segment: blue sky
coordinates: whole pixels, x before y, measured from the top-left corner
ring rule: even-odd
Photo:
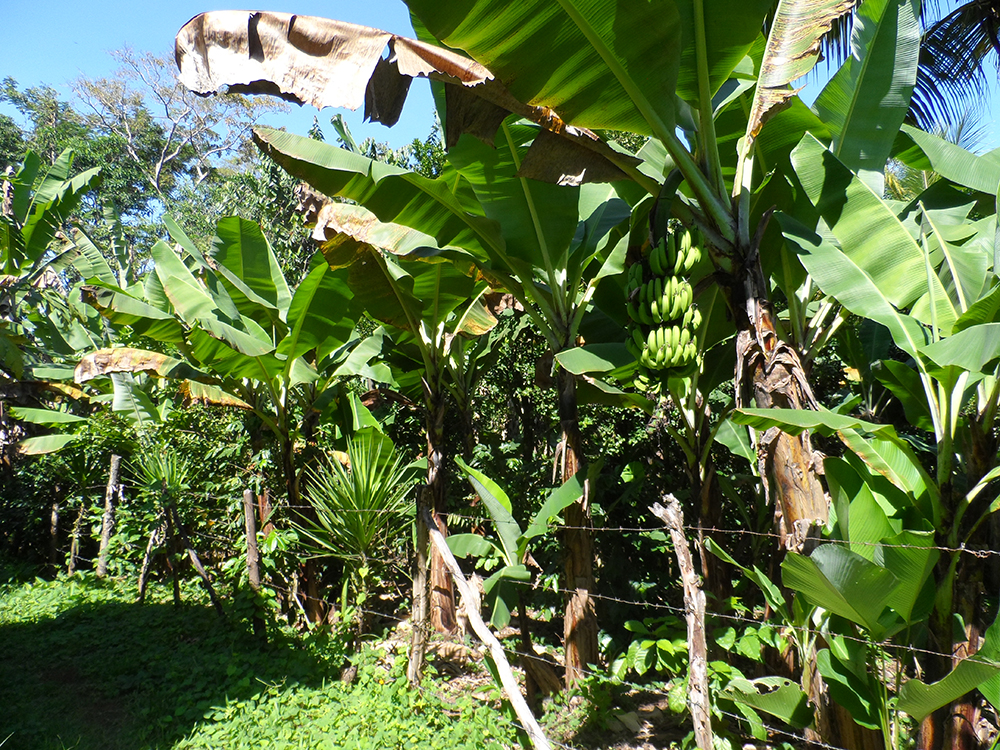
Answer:
[[[137,52],[172,53],[175,33],[191,18],[204,11],[248,8],[246,3],[215,0],[132,1],[112,0],[38,0],[19,2],[2,2],[4,40],[0,47],[0,78],[12,76],[22,88],[44,84],[54,87],[66,99],[72,98],[71,82],[82,75],[96,79],[110,75],[117,65],[108,53],[128,45]],[[267,119],[266,124],[285,127],[291,131],[305,134],[312,123],[313,116],[317,116],[329,142],[337,137],[329,122],[332,115],[342,113],[357,140],[370,136],[398,147],[429,134],[435,118],[428,82],[419,80],[413,84],[400,121],[391,129],[379,124],[362,123],[363,113],[329,109],[321,111],[292,104],[290,113]],[[324,1],[314,0],[270,0],[262,6],[272,11],[321,16],[380,28],[390,32],[413,36],[407,8],[400,0]],[[16,110],[5,104],[0,111],[16,117]],[[39,19],[47,19],[44,33],[39,33]]]
[[[13,76],[23,88],[44,83],[56,88],[64,98],[71,98],[71,82],[82,74],[95,78],[109,75],[116,65],[108,52],[126,46],[156,53],[172,51],[175,32],[194,15],[209,9],[238,9],[248,7],[242,2],[228,3],[217,0],[176,0],[168,3],[156,0],[140,3],[117,0],[35,0],[31,3],[7,1],[3,10],[4,41],[0,48],[0,77]],[[390,129],[378,124],[363,124],[362,113],[328,109],[321,112],[293,105],[290,114],[273,116],[266,124],[285,127],[294,132],[305,134],[316,115],[329,141],[336,139],[328,120],[338,112],[343,114],[356,138],[372,137],[397,147],[428,135],[433,123],[433,107],[427,81],[415,81],[399,123]],[[402,0],[270,0],[265,5],[269,10],[321,16],[372,26],[403,35],[412,35],[408,12]],[[993,96],[983,121],[993,129],[987,148],[1000,147],[1000,130],[997,126],[1000,100],[994,76]],[[818,94],[820,86],[813,75],[803,95],[809,102]],[[39,18],[47,19],[44,35],[37,30]],[[12,107],[0,105],[0,112],[15,115]],[[820,78],[826,78],[825,65],[818,66]]]

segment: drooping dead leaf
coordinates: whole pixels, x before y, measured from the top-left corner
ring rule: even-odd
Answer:
[[[175,58],[183,84],[201,96],[224,92],[270,95],[321,109],[328,106],[356,109],[365,104],[365,118],[391,126],[397,121],[413,77],[426,77],[446,84],[447,113],[444,125],[446,145],[454,145],[464,132],[491,144],[503,117],[511,113],[533,121],[577,146],[575,174],[584,174],[584,182],[598,174],[608,174],[612,164],[632,166],[630,158],[613,150],[591,131],[566,124],[553,109],[520,103],[484,66],[452,51],[369,27],[310,16],[265,12],[215,11],[198,15],[179,30],[175,44]],[[589,159],[585,169],[579,165]]]
[[[101,349],[83,357],[75,369],[74,378],[76,383],[81,384],[99,376],[116,372],[152,372],[162,377],[180,377],[193,378],[203,375],[184,362],[160,353],[145,350],[122,347],[111,349]]]
[[[617,166],[606,159],[595,160],[593,153],[573,141],[561,138],[543,129],[532,143],[516,176],[562,185],[577,186],[587,183],[604,183],[627,179],[627,175]],[[642,161],[621,153],[622,160],[630,161],[637,167]]]
[[[250,404],[216,386],[189,380],[184,380],[179,388],[185,406],[198,405],[220,406],[238,408],[246,410],[252,410]]]
[[[799,90],[790,88],[790,84],[810,71],[818,59],[821,38],[829,31],[834,20],[849,12],[856,0],[780,0],[767,42],[747,127],[743,149],[745,154],[766,120],[782,108]]]

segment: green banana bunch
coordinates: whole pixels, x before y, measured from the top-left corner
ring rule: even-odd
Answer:
[[[647,258],[648,264],[635,263],[628,269],[627,308],[632,322],[627,346],[640,365],[634,383],[640,390],[656,392],[667,377],[685,375],[697,366],[698,354],[697,332],[703,318],[693,302],[694,291],[687,277],[702,257],[701,244],[690,231],[666,235],[650,250]]]

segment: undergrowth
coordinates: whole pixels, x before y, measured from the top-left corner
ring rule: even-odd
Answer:
[[[377,748],[508,748],[518,746],[508,718],[495,707],[469,697],[446,698],[438,695],[430,681],[425,691],[410,690],[405,678],[405,656],[368,645],[349,657],[344,638],[273,631],[268,646],[260,648],[233,614],[221,621],[196,588],[185,589],[182,607],[172,605],[169,587],[152,587],[145,605],[137,605],[134,583],[77,575],[71,578],[0,585],[0,637],[6,657],[0,661],[0,742],[4,750],[125,750],[290,748],[367,750]],[[348,657],[358,671],[350,685],[338,679]]]

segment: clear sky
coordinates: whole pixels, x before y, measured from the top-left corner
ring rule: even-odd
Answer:
[[[30,2],[0,0],[0,16],[5,36],[0,47],[0,78],[13,77],[22,89],[44,83],[56,89],[64,99],[72,98],[71,82],[82,75],[92,78],[108,77],[115,68],[115,60],[107,53],[128,46],[137,52],[172,53],[175,33],[191,18],[204,11],[248,8],[246,3],[221,0],[143,0],[34,0]],[[292,132],[306,134],[315,114],[329,142],[337,137],[329,123],[332,115],[342,113],[357,140],[370,136],[398,147],[429,134],[434,121],[433,106],[428,83],[418,79],[412,86],[400,121],[391,129],[380,124],[362,123],[363,112],[291,106],[291,113],[266,120],[266,124],[285,127]],[[406,6],[399,0],[269,0],[262,6],[271,11],[321,16],[370,26],[409,36],[413,35]],[[16,110],[5,104],[0,112],[17,117]]]

